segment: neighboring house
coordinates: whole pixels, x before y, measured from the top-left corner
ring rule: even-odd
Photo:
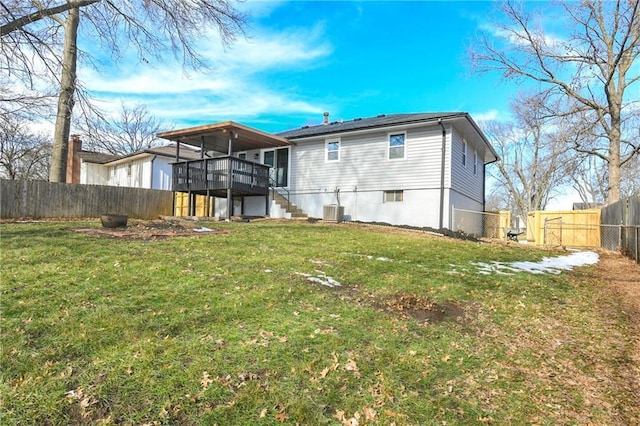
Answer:
[[[80,138],[72,138],[69,151],[78,153],[74,158],[69,157],[70,162],[68,170],[78,169],[77,177],[66,181],[86,184],[131,187],[139,188],[172,190],[172,165],[176,160],[176,154],[177,148],[175,144],[147,149],[126,155],[116,155],[82,150]],[[199,150],[189,147],[181,147],[179,160],[191,160],[200,158]]]
[[[286,131],[273,135],[232,122],[227,122],[161,133],[161,137],[208,151],[226,152],[227,156],[214,160],[205,160],[173,165],[179,183],[173,190],[237,200],[233,213],[249,215],[277,215],[268,187],[275,187],[278,192],[311,217],[323,217],[325,205],[340,204],[344,209],[344,219],[438,228],[451,228],[453,208],[484,212],[485,165],[497,160],[497,154],[470,115],[462,112],[446,113],[396,114],[344,121],[329,122],[327,113],[323,124]],[[231,158],[231,171],[225,168],[214,183],[212,169],[219,170],[223,158]],[[270,183],[265,185],[259,163],[270,166]],[[236,186],[237,176],[242,177],[252,185]],[[223,206],[220,214],[231,215]],[[194,178],[196,171],[202,171],[202,176]],[[231,178],[220,182],[220,175]]]

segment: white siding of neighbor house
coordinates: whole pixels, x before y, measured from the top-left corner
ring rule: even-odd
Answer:
[[[117,186],[143,188],[150,188],[150,158],[145,158],[143,159],[133,160],[121,163],[108,167],[109,171],[109,178],[108,185]]]
[[[108,185],[108,177],[109,179],[108,170],[104,166],[99,164],[89,163],[83,161],[81,162],[80,177],[80,184],[101,185]]]
[[[403,132],[399,130],[391,132],[385,131],[354,136],[342,135],[340,139],[340,161],[325,161],[326,137],[321,137],[308,141],[298,141],[291,151],[291,177],[290,182],[291,200],[312,217],[322,217],[324,205],[338,203],[334,192],[339,189],[340,204],[344,206],[346,220],[372,221],[419,226],[439,227],[440,203],[442,131],[439,125],[407,130],[405,140],[405,159],[387,160],[388,135]],[[404,198],[402,202],[383,203],[384,190],[402,190]],[[447,148],[445,162],[445,188],[450,185],[449,160],[450,150]],[[450,142],[451,127],[447,126],[447,146]],[[448,213],[445,218],[445,225],[448,225]]]

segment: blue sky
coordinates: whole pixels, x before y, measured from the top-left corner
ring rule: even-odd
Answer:
[[[169,60],[154,67],[142,66],[134,59],[121,61],[117,67],[105,61],[99,72],[87,67],[80,69],[80,78],[93,95],[104,101],[102,107],[116,112],[121,102],[146,104],[150,112],[176,128],[230,120],[274,132],[322,122],[322,112],[329,111],[331,121],[395,113],[455,111],[469,112],[477,120],[506,117],[513,83],[503,82],[499,76],[474,74],[468,63],[466,51],[477,31],[487,22],[494,3],[481,1],[378,2],[368,1],[312,1],[269,2],[249,0],[240,7],[251,15],[246,38],[239,38],[230,48],[222,49],[214,31],[209,32],[210,39],[201,43],[201,51],[213,64],[212,72],[185,74],[178,64]]]

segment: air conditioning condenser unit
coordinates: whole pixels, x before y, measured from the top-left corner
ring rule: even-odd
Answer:
[[[335,204],[328,205],[323,205],[323,221],[334,222],[338,223],[343,221],[344,213],[344,206],[339,205]]]

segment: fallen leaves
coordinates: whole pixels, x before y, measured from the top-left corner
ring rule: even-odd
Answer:
[[[337,409],[333,417],[339,421],[345,426],[360,426],[362,419],[365,422],[372,422],[377,420],[378,416],[378,412],[374,409],[370,407],[363,407],[363,415],[358,411],[354,412],[352,416],[348,416],[345,411]]]
[[[206,390],[211,383],[213,383],[213,379],[210,377],[208,372],[206,371],[204,371],[202,377],[202,378],[200,381],[201,387],[202,385],[203,390]]]

